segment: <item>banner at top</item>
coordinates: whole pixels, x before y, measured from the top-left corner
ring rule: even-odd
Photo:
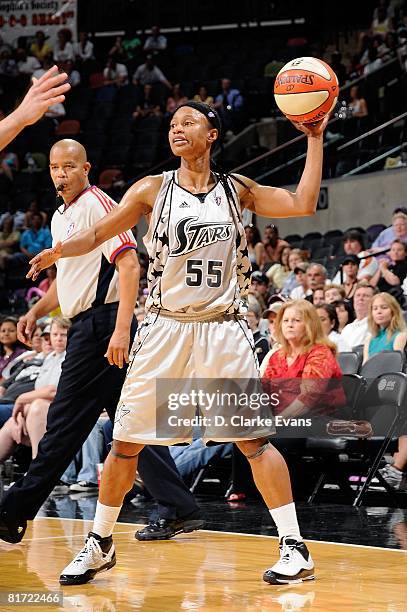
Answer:
[[[38,30],[43,30],[49,42],[54,43],[57,39],[57,32],[62,28],[68,28],[72,33],[72,41],[76,40],[77,20],[77,0],[0,0],[0,35],[5,42],[15,47],[17,46],[17,41],[19,37],[33,37]]]

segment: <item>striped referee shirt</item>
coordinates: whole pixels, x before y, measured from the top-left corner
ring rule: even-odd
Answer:
[[[129,231],[120,234],[105,242],[91,252],[85,255],[61,259],[57,261],[57,290],[60,307],[64,316],[71,318],[92,307],[118,301],[119,297],[118,284],[118,274],[114,263],[117,256],[126,249],[136,249],[136,243],[133,234]],[[57,209],[52,218],[51,225],[51,231],[54,246],[58,241],[63,241],[79,231],[87,229],[94,225],[117,205],[110,197],[96,186],[91,186],[82,191],[67,207],[63,205]]]

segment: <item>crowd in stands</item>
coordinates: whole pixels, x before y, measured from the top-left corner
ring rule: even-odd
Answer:
[[[248,299],[247,323],[253,333],[254,346],[263,379],[316,377],[333,378],[340,376],[337,355],[363,346],[363,362],[382,350],[404,351],[407,343],[406,311],[407,307],[407,209],[398,206],[393,213],[391,226],[376,225],[365,231],[361,228],[351,228],[344,233],[337,230],[328,234],[329,249],[323,246],[324,238],[313,234],[308,238],[294,235],[281,238],[275,225],[267,225],[262,236],[254,225],[247,226],[246,231],[253,270]],[[55,391],[63,359],[69,322],[62,319],[54,312],[51,319],[40,322],[34,334],[32,348],[25,347],[17,340],[16,317],[5,316],[0,326],[0,463],[14,454],[16,447],[30,447],[33,458],[45,429],[47,411]],[[25,268],[29,257],[50,244],[48,217],[34,202],[25,215],[2,215],[3,275],[12,258],[23,259]],[[111,425],[106,416],[102,415],[80,453],[71,464],[56,488],[56,493],[97,491],[97,465],[103,462],[112,433]],[[224,457],[232,451],[230,446],[216,445],[207,449],[198,438],[190,447],[174,450],[173,456],[188,484],[196,471],[215,458]],[[16,289],[24,295],[25,308],[45,293],[55,278],[55,269],[51,268],[41,276],[36,286]],[[148,263],[145,255],[140,252],[141,278],[138,304],[135,313],[139,324],[143,319],[147,289],[146,278]],[[7,251],[10,235],[16,244]],[[290,410],[301,408],[297,402]]]
[[[80,32],[78,43],[73,43],[70,31],[62,29],[54,46],[41,31],[14,49],[0,40],[0,86],[5,102],[1,117],[13,107],[32,77],[38,78],[54,61],[67,72],[73,90],[65,103],[53,106],[38,126],[0,154],[0,188],[4,213],[0,215],[0,310],[19,314],[48,290],[55,277],[55,268],[43,274],[35,286],[24,279],[29,259],[51,244],[49,218],[55,195],[48,199],[40,195],[49,192],[46,173],[48,147],[58,138],[70,135],[84,142],[96,167],[106,144],[113,150],[110,165],[123,168],[129,158],[136,168],[151,167],[163,122],[190,97],[214,106],[221,114],[227,135],[239,132],[248,120],[247,102],[237,70],[231,65],[222,78],[210,79],[202,73],[203,84],[196,78],[181,78],[168,60],[169,43],[156,25],[149,37],[128,39],[118,36],[104,57],[85,32]],[[320,235],[280,237],[276,225],[267,225],[262,236],[255,225],[246,226],[248,250],[253,269],[248,300],[247,322],[254,335],[254,346],[263,378],[340,377],[337,355],[363,344],[364,362],[381,350],[405,350],[407,337],[404,313],[407,309],[407,209],[402,206],[394,210],[389,228],[334,230],[325,239]],[[15,453],[16,447],[28,447],[33,458],[45,429],[47,410],[54,396],[64,356],[69,323],[51,312],[52,319],[39,322],[30,348],[17,341],[16,318],[4,316],[0,326],[0,464]],[[360,48],[347,67],[338,52],[333,55],[331,64],[342,83],[368,73],[394,57],[407,70],[407,26],[400,11],[382,1],[373,16],[370,30],[360,37]],[[91,491],[97,488],[97,465],[103,462],[111,436],[111,426],[103,414],[82,449],[63,475],[58,491]],[[189,449],[173,449],[173,456],[185,479],[215,456],[224,456],[232,450],[229,445],[208,449],[197,439]],[[369,106],[357,86],[350,89],[349,109],[353,118],[362,119],[369,115]],[[139,323],[143,320],[147,289],[148,258],[140,253],[142,275],[136,316]],[[255,78],[274,77],[288,57],[262,63]],[[407,465],[407,453],[402,439],[396,468],[401,474]],[[77,132],[62,130],[64,119],[81,121]],[[310,49],[306,39],[292,51],[297,55]],[[194,49],[186,47],[180,57],[193,57]],[[82,93],[75,102],[75,89]],[[114,182],[106,187],[114,192]],[[93,103],[96,114],[89,114]],[[301,410],[297,403],[291,410]],[[116,103],[118,114],[112,112]]]
[[[172,112],[189,97],[215,105],[223,120],[225,140],[239,132],[248,122],[277,112],[272,94],[274,78],[284,63],[298,55],[323,55],[323,50],[305,36],[275,38],[261,32],[258,40],[245,39],[239,44],[232,38],[220,42],[216,51],[208,41],[190,44],[177,39],[168,39],[154,25],[149,36],[117,36],[110,44],[96,38],[92,40],[86,32],[79,32],[78,42],[73,42],[71,32],[63,27],[54,43],[40,29],[33,38],[19,38],[15,48],[0,39],[0,69],[1,117],[13,109],[33,77],[38,78],[54,62],[67,73],[72,90],[64,104],[53,105],[39,124],[27,130],[0,154],[1,208],[12,210],[25,209],[29,203],[28,194],[46,193],[48,208],[51,201],[50,184],[40,175],[47,162],[41,156],[46,155],[55,140],[65,135],[77,138],[88,148],[95,183],[105,168],[115,168],[123,172],[125,180],[134,178],[140,171],[168,158],[169,154],[165,133],[168,119]],[[359,47],[353,57],[343,57],[337,51],[325,59],[329,61],[336,72],[342,85],[368,72],[389,59],[397,57],[401,68],[407,61],[407,30],[404,6],[382,3],[371,18],[371,25],[361,33]],[[360,131],[364,120],[370,117],[375,121],[375,112],[363,93],[363,82],[344,95],[348,103],[348,118],[359,122],[355,129]],[[387,16],[385,22],[377,21],[384,10]],[[286,137],[284,129],[278,137],[279,142]],[[21,173],[29,173],[31,177],[20,178]]]

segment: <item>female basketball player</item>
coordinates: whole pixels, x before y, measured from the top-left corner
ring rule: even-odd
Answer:
[[[252,379],[258,377],[257,361],[252,350],[252,338],[241,318],[241,303],[250,282],[250,265],[241,215],[243,207],[265,217],[308,216],[315,212],[320,187],[323,155],[323,133],[328,119],[312,127],[296,126],[309,137],[305,167],[296,192],[260,185],[246,177],[213,173],[210,166],[211,147],[220,136],[221,126],[217,112],[204,103],[189,102],[175,110],[170,126],[169,139],[172,152],[182,160],[178,170],[144,178],[130,188],[118,207],[89,230],[82,231],[33,258],[28,276],[35,279],[40,270],[62,258],[85,254],[113,236],[134,226],[143,214],[147,217],[149,228],[144,240],[149,256],[147,316],[136,338],[132,359],[117,411],[113,447],[105,463],[93,529],[80,553],[64,570],[60,578],[61,584],[79,584],[87,582],[97,573],[115,566],[115,552],[111,535],[125,495],[134,481],[138,455],[145,444],[174,444],[185,439],[180,430],[177,436],[158,437],[156,430],[156,380],[189,378],[210,379]],[[255,439],[241,439],[235,442],[250,462],[256,484],[276,524],[280,540],[280,560],[263,575],[264,580],[272,584],[296,583],[314,578],[314,563],[300,535],[287,467],[284,460],[264,435]]]

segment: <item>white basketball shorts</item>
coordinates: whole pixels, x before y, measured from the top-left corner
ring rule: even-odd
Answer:
[[[150,311],[138,331],[132,348],[130,364],[117,409],[113,434],[114,440],[143,444],[168,445],[189,441],[197,435],[178,417],[187,415],[194,417],[198,411],[196,405],[189,406],[187,412],[172,408],[168,411],[168,404],[162,404],[162,394],[174,396],[190,390],[188,381],[204,380],[210,387],[215,380],[212,390],[222,392],[222,388],[233,386],[236,379],[249,379],[259,384],[259,372],[252,334],[245,320],[227,316],[203,322],[185,322]],[[228,441],[238,439],[251,439],[271,434],[269,429],[260,428],[258,436],[251,433],[245,438],[240,428],[237,439],[233,430],[219,429],[218,423],[204,424],[202,436],[203,440]],[[198,410],[205,414],[207,406],[203,406],[201,401]],[[172,416],[170,426],[167,422],[168,415]]]

